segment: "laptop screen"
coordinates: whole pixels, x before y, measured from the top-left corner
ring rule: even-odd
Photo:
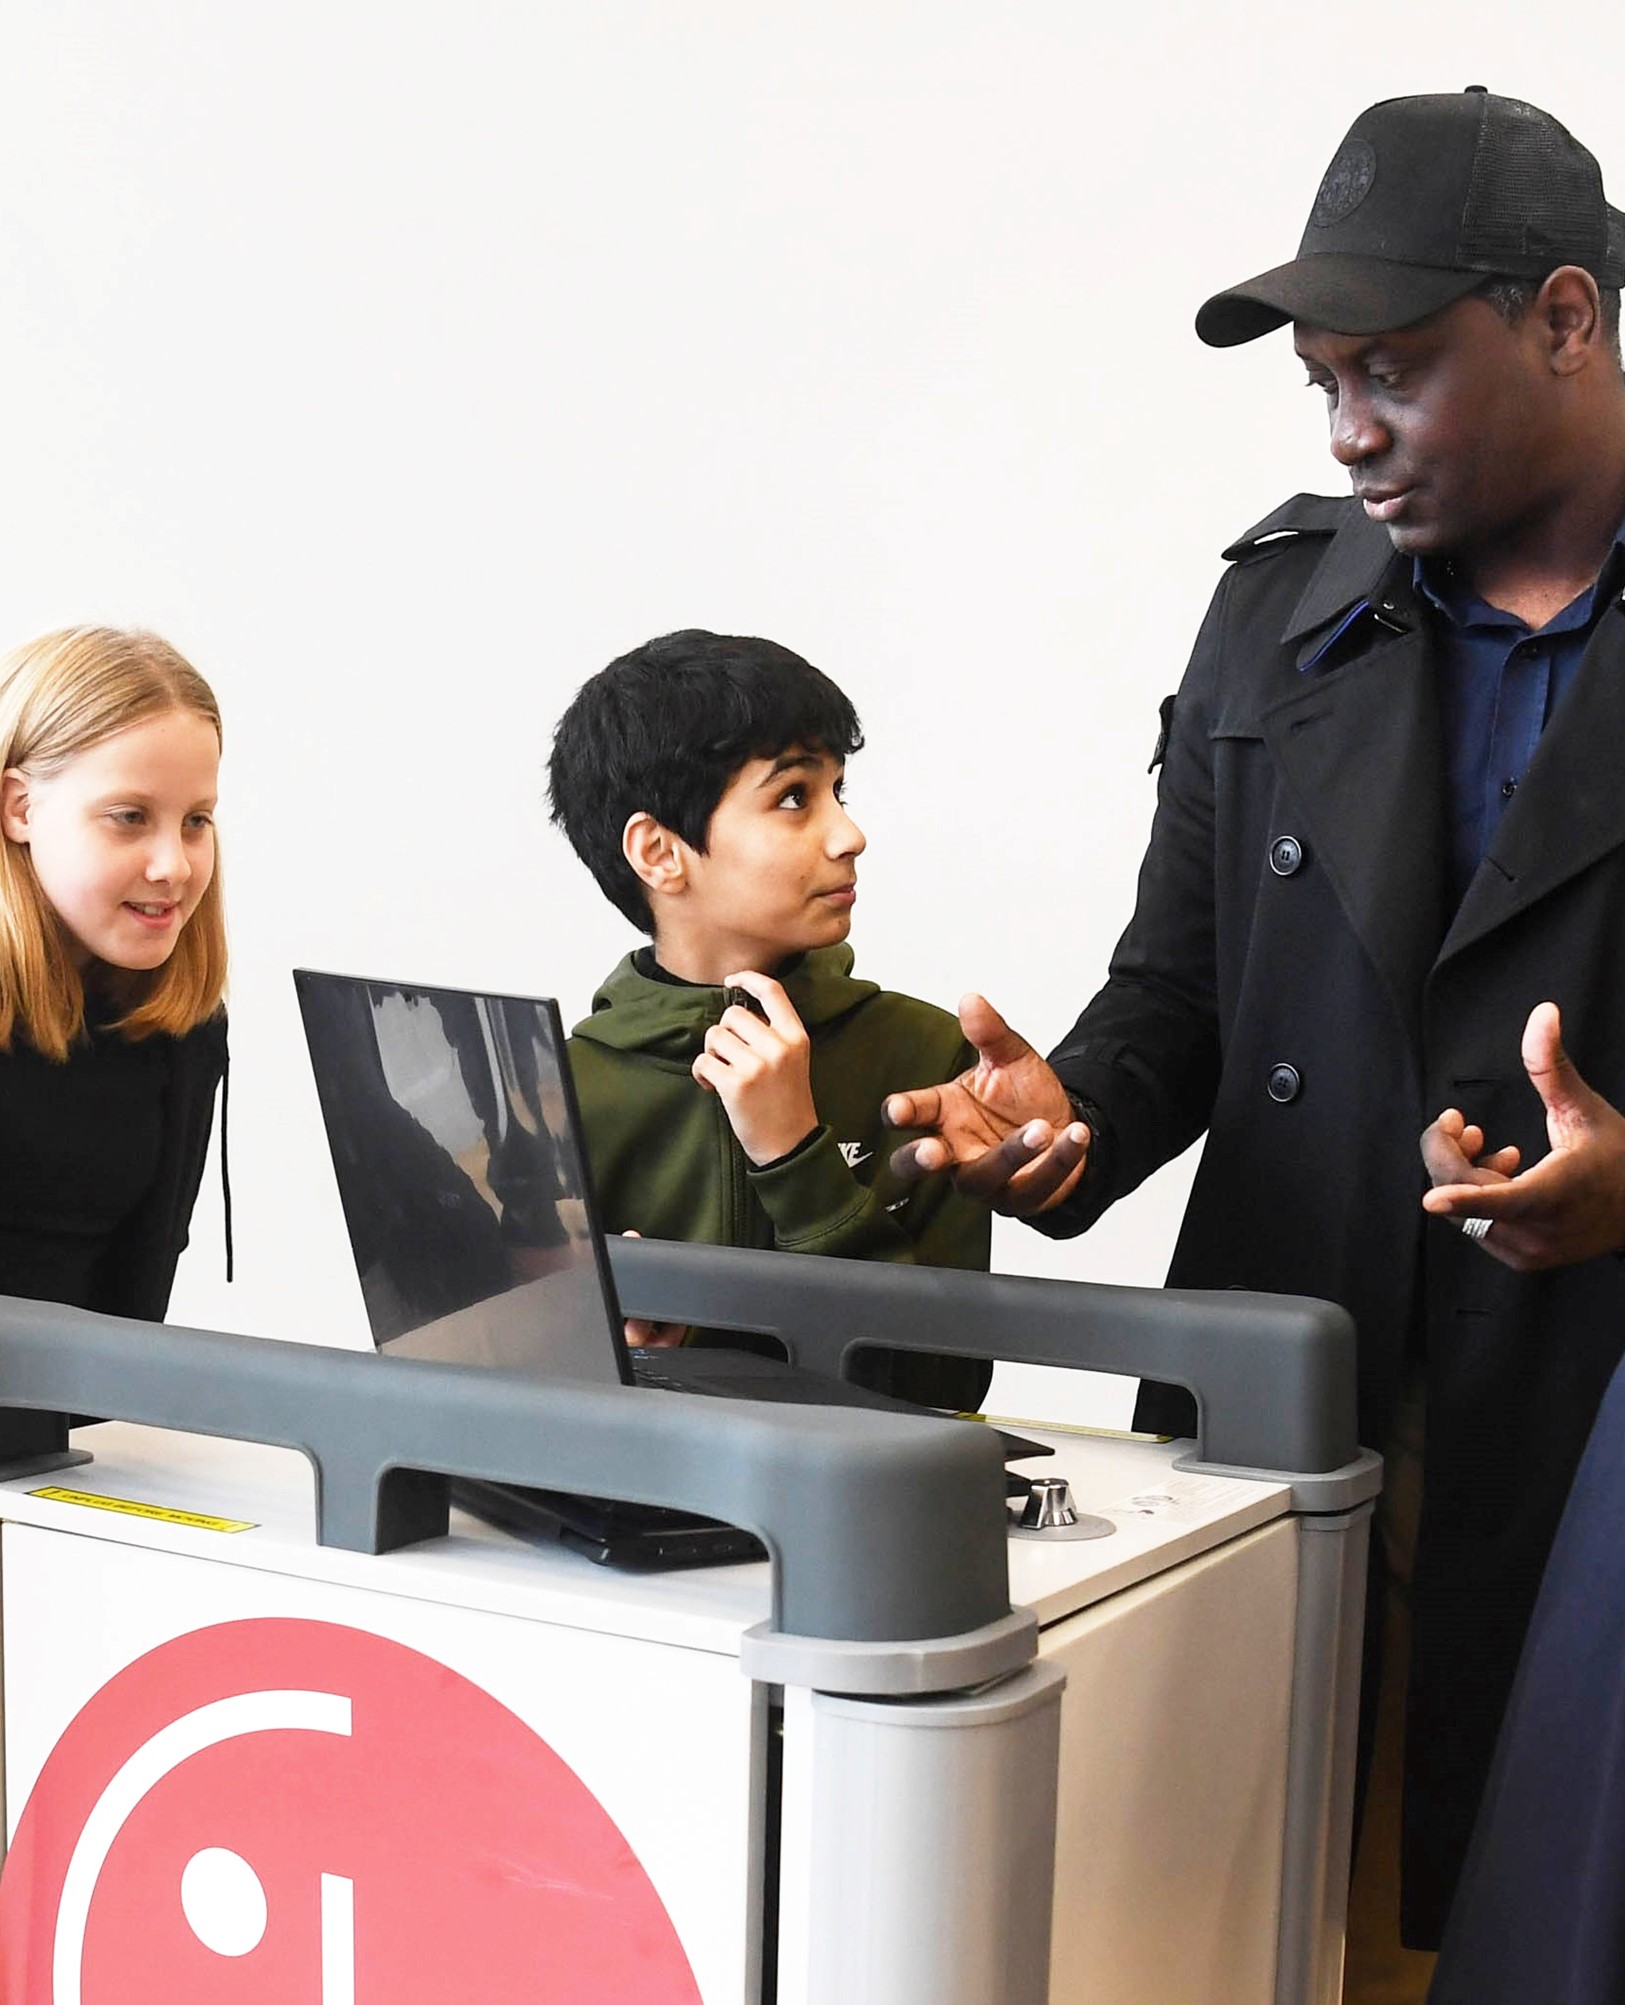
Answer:
[[[539,1376],[619,1384],[627,1375],[614,1289],[593,1209],[558,1009],[552,1001],[481,994],[296,970],[294,978],[344,1215],[374,1342],[394,1353],[529,1371]]]

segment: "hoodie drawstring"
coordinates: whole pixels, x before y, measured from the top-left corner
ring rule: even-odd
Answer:
[[[229,1168],[229,1085],[230,1059],[228,1047],[224,1053],[221,1080],[221,1120],[220,1167],[223,1209],[226,1282],[231,1283],[234,1277],[234,1253],[231,1190]]]

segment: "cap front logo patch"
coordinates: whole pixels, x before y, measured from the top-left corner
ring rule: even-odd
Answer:
[[[1351,139],[1344,145],[1327,170],[1316,197],[1310,220],[1312,228],[1325,229],[1341,221],[1354,212],[1367,195],[1375,178],[1377,162],[1375,152],[1365,140]]]

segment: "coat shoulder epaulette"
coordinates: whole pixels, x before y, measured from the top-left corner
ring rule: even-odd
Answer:
[[[1244,561],[1268,554],[1306,538],[1324,539],[1333,536],[1352,506],[1350,497],[1333,497],[1304,493],[1291,498],[1227,546],[1222,554],[1226,562]]]

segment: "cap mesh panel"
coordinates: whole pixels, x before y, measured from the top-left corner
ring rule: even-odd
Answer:
[[[1510,99],[1490,102],[1477,147],[1460,240],[1462,261],[1478,269],[1539,277],[1557,264],[1573,262],[1600,274],[1606,263],[1606,210],[1597,166],[1555,119],[1531,106]]]

